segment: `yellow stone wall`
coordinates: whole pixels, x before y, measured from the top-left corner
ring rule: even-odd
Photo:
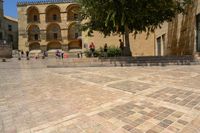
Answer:
[[[155,41],[156,43],[156,39],[164,35],[166,36],[165,43],[162,43],[163,51],[164,51],[163,55],[193,55],[196,51],[196,14],[197,16],[200,12],[200,0],[193,0],[194,2],[195,3],[191,6],[188,6],[186,9],[186,13],[177,15],[176,18],[174,18],[172,22],[166,23],[163,24],[161,29],[157,29],[155,33]],[[158,43],[154,44],[157,45],[157,44]]]
[[[64,49],[64,50],[68,50],[71,48],[77,48],[79,41],[71,39],[71,36],[73,39],[74,35],[73,34],[76,30],[71,29],[73,30],[70,31],[71,24],[75,23],[77,22],[71,21],[72,16],[71,11],[70,9],[74,7],[74,9],[77,8],[77,5],[72,3],[62,3],[58,4],[48,4],[22,5],[18,5],[19,27],[19,49],[24,51],[29,50],[29,45],[31,44],[28,40],[28,36],[27,31],[29,26],[35,24],[33,23],[28,23],[27,20],[27,10],[31,7],[35,7],[38,9],[40,16],[40,23],[35,23],[40,29],[41,34],[43,34],[40,41],[38,42],[43,49],[47,48],[47,44],[50,43],[45,39],[46,37],[46,32],[47,26],[51,23],[46,23],[46,10],[48,6],[55,5],[59,7],[60,8],[61,16],[61,22],[56,22],[61,28],[62,39],[60,42]],[[150,35],[147,40],[146,38],[146,33],[144,33],[136,36],[138,37],[135,40],[134,36],[130,35],[130,39],[132,54],[135,56],[154,56],[155,52],[154,41],[154,34]],[[105,38],[102,34],[98,32],[94,32],[94,36],[92,37],[88,37],[86,32],[81,32],[83,33],[79,33],[83,36],[81,37],[84,47],[84,44],[88,46],[91,42],[95,42],[96,48],[103,47],[106,42],[109,46],[114,46],[118,47],[119,45],[119,39],[123,39],[123,37],[118,35],[113,35]],[[81,50],[85,50],[84,48]],[[71,45],[74,44],[74,46]]]
[[[131,34],[130,35],[130,43],[131,51],[133,56],[154,56],[154,34],[151,34],[148,38],[146,33],[142,33],[137,35],[136,38]],[[88,47],[90,43],[93,42],[97,48],[102,47],[103,47],[106,42],[109,45],[107,46],[112,46],[119,47],[119,39],[122,39],[123,41],[123,36],[117,35],[107,36],[109,37],[104,37],[104,35],[98,32],[94,32],[93,35],[93,37],[88,37],[86,32],[83,35],[83,41]]]

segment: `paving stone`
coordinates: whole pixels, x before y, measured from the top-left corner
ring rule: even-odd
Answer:
[[[55,60],[51,62],[51,60],[45,62],[41,60],[29,60],[29,62],[21,60],[20,62],[13,60],[4,64],[0,63],[0,78],[0,133],[17,132],[29,133],[38,131],[38,133],[84,133],[88,132],[117,133],[141,133],[145,132],[150,133],[178,132],[183,133],[198,133],[200,128],[199,124],[200,122],[200,93],[199,88],[200,66],[191,66],[179,67],[175,66],[165,67],[148,67],[144,68],[138,67],[129,67],[119,68],[115,67],[103,68],[92,68],[88,67],[80,68],[46,68],[47,64],[52,64],[56,65],[56,62],[63,63]]]
[[[125,81],[121,82],[109,85],[109,87],[111,87],[121,90],[133,93],[134,94],[138,93],[139,92],[143,91],[150,88],[152,86],[149,84],[136,82],[130,81]]]

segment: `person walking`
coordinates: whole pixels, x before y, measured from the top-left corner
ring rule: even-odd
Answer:
[[[26,51],[26,57],[28,61],[29,59],[29,51]]]
[[[24,56],[24,51],[22,49],[21,54],[22,59]]]
[[[21,52],[22,51],[18,50],[18,60],[21,60]]]
[[[107,57],[108,48],[107,43],[105,43],[104,48],[104,57]]]
[[[95,46],[93,42],[91,42],[90,46],[89,46],[92,58],[93,57],[94,57],[95,50]]]
[[[124,44],[121,39],[119,39],[120,45],[119,47],[121,51],[121,56],[124,56]]]
[[[64,59],[64,51],[62,51],[61,54],[61,58]]]

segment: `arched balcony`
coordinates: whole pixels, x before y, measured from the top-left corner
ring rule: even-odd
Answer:
[[[38,26],[36,25],[30,25],[28,28],[28,40],[29,42],[36,41],[40,41],[40,30]]]
[[[28,8],[27,11],[27,22],[30,23],[36,23],[40,22],[40,16],[38,8],[34,6],[32,6]]]
[[[82,40],[81,39],[77,39],[77,40],[70,41],[68,44],[69,51],[70,50],[77,50],[82,49]]]
[[[59,25],[55,23],[53,23],[47,26],[46,35],[46,40],[49,41],[59,41],[57,40],[61,41],[62,39],[61,33],[61,29]]]
[[[61,43],[57,41],[54,41],[47,44],[47,48],[48,52],[50,50],[56,50],[61,49]]]
[[[29,44],[29,51],[36,50],[40,50],[40,44],[38,42],[34,42],[34,43]]]
[[[80,6],[76,4],[71,4],[73,5],[69,5],[66,10],[67,10],[67,21],[78,21],[80,17],[79,13],[80,9]]]
[[[77,40],[81,35],[82,37],[82,34],[80,28],[80,24],[76,23],[73,23],[69,25],[68,28],[68,40]]]
[[[61,22],[61,17],[60,8],[59,7],[55,5],[50,5],[52,6],[48,6],[46,9],[46,22]]]

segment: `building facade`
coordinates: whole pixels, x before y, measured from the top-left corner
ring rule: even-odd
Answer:
[[[156,56],[166,56],[173,55],[177,56],[186,55],[194,55],[199,54],[200,50],[200,0],[193,0],[193,4],[186,7],[186,11],[184,14],[180,14],[175,17],[172,21],[167,23],[167,22],[163,24],[161,29],[157,29],[155,32],[155,48]]]
[[[4,17],[3,1],[4,0],[0,0],[0,43],[3,44],[5,43],[11,45],[13,50],[18,48],[18,23],[17,19],[11,18],[13,17],[5,16]]]
[[[77,12],[81,7],[72,0],[52,0],[54,1],[48,0],[50,1],[26,2],[19,2],[17,6],[18,6],[19,25],[19,49],[24,51],[39,50],[46,51],[54,49],[61,49],[70,52],[70,51],[83,50],[88,47],[91,42],[95,42],[96,48],[102,47],[106,42],[110,46],[119,46],[119,39],[123,39],[122,36],[117,35],[113,35],[108,37],[104,37],[101,33],[95,32],[94,33],[93,37],[88,37],[86,32],[82,32],[79,30],[80,24],[79,19],[79,15]],[[133,45],[131,46],[132,52],[134,56],[152,56],[155,54],[154,41],[154,35],[151,35],[147,41],[146,37],[146,33],[138,35],[136,39],[132,36],[130,36],[130,41]]]
[[[75,4],[70,1],[66,0],[61,0],[63,1],[55,1],[47,2],[49,1],[33,2],[26,2],[18,3],[19,25],[19,49],[22,50],[41,50],[46,51],[54,49],[61,49],[66,51],[76,49],[82,49],[81,34],[80,30],[79,29],[79,24],[77,10],[79,10],[79,5]]]

